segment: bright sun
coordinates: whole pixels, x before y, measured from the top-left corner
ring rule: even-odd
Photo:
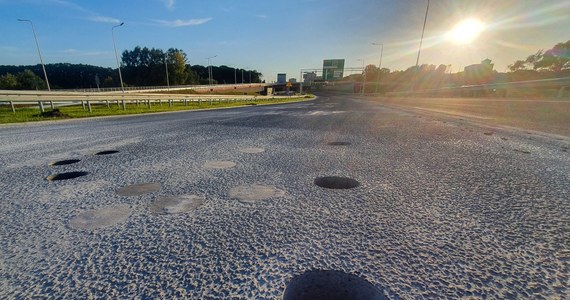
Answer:
[[[485,24],[479,20],[474,18],[466,19],[459,23],[447,34],[447,38],[453,42],[459,44],[468,44],[475,40],[478,36],[485,28]]]

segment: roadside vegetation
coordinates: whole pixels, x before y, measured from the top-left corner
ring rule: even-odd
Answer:
[[[242,83],[263,83],[262,74],[256,70],[237,68],[226,66],[210,66],[212,76],[210,81],[208,66],[190,65],[186,54],[182,49],[171,48],[167,50],[137,46],[132,50],[123,50],[121,58],[123,82],[126,87],[191,85]],[[76,89],[121,87],[117,69],[82,64],[56,63],[46,65],[46,70],[49,80],[52,89]],[[46,89],[43,72],[40,64],[31,66],[20,66],[0,65],[0,89],[19,90],[27,90]],[[164,71],[167,66],[168,74]]]
[[[474,64],[470,66],[461,66],[425,64],[418,66],[412,66],[405,70],[391,70],[387,68],[378,69],[376,65],[367,65],[363,74],[353,74],[344,78],[345,81],[353,81],[359,83],[352,92],[360,92],[362,88],[361,82],[366,81],[364,89],[366,93],[380,92],[381,93],[398,92],[459,87],[465,85],[475,85],[505,83],[520,81],[548,79],[570,77],[570,40],[554,45],[551,49],[540,50],[524,59],[516,61],[501,73],[495,69],[492,59],[483,59],[480,64]],[[543,96],[544,92],[540,90],[533,90],[523,95],[534,97]]]
[[[113,103],[108,107],[104,104],[92,104],[92,110],[90,113],[87,108],[83,109],[82,105],[74,105],[57,107],[55,110],[48,109],[42,114],[36,106],[16,106],[16,113],[13,113],[9,105],[0,105],[0,124],[25,122],[68,119],[120,115],[126,115],[163,112],[205,109],[259,105],[263,105],[302,101],[313,99],[313,94],[300,97],[270,99],[258,99],[254,101],[236,102],[213,102],[211,105],[208,101],[196,102],[188,102],[188,106],[180,102],[175,102],[171,107],[167,102],[163,102],[160,106],[158,103],[152,103],[150,109],[146,103],[128,103],[124,111],[120,105]]]

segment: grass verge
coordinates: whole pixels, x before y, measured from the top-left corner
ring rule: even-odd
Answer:
[[[0,124],[38,121],[67,119],[104,116],[152,113],[174,111],[178,111],[232,107],[293,102],[312,99],[314,95],[302,97],[276,99],[272,100],[257,99],[254,103],[253,101],[241,102],[214,102],[211,104],[207,101],[202,101],[200,104],[196,102],[188,102],[188,106],[176,101],[171,108],[166,101],[160,104],[152,102],[150,109],[146,103],[128,103],[125,110],[114,102],[108,107],[104,104],[92,104],[92,113],[80,105],[61,106],[57,108],[58,112],[52,112],[48,108],[42,115],[37,107],[16,107],[16,113],[12,112],[9,105],[0,105]]]

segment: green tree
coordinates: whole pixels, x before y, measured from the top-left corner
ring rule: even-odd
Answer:
[[[370,64],[366,66],[364,70],[364,75],[366,79],[366,81],[377,81],[379,72],[378,67],[372,64]]]
[[[559,74],[563,70],[570,69],[570,40],[564,43],[559,43],[555,45],[552,49],[546,50],[534,64],[534,68],[538,70],[549,70]]]
[[[108,76],[103,80],[102,85],[104,87],[111,87],[115,86],[113,77],[112,76]]]
[[[536,63],[542,58],[543,54],[543,50],[539,50],[537,53],[530,55],[524,60],[518,60],[516,61],[512,64],[507,67],[513,72],[527,70],[536,69]]]
[[[189,75],[187,82],[187,84],[192,84],[192,85],[201,83],[200,82],[200,78],[198,74],[195,70],[193,70],[191,65],[186,65],[186,69]]]
[[[38,76],[33,72],[27,69],[17,75],[18,82],[19,84],[19,88],[25,90],[35,90],[44,89],[47,87],[44,81]]]
[[[186,67],[187,61],[187,56],[183,51],[178,49],[171,48],[167,50],[167,56],[170,85],[182,85],[187,84],[189,79],[190,75]]]
[[[20,87],[19,86],[18,80],[16,76],[10,73],[7,73],[7,74],[0,76],[0,89],[11,90],[16,90]]]

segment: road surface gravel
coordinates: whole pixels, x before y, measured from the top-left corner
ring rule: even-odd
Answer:
[[[509,128],[437,112],[393,107],[355,96],[323,94],[315,101],[279,105],[0,126],[0,298],[104,298],[279,299],[292,278],[298,287],[304,275],[329,270],[362,278],[390,299],[493,298],[555,299],[568,297],[570,276],[570,137]],[[328,177],[355,179],[359,184],[353,188],[335,189],[315,186],[315,178]],[[88,172],[85,176],[59,181],[46,181],[47,176],[67,172]],[[80,159],[74,164],[55,166],[55,161]],[[106,155],[94,155],[111,149],[119,152]]]

